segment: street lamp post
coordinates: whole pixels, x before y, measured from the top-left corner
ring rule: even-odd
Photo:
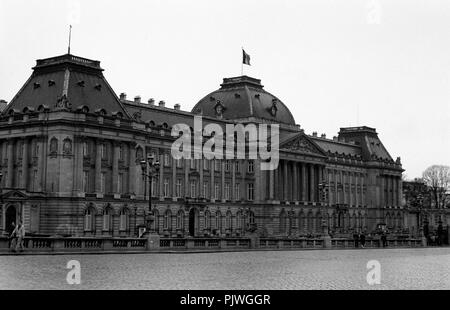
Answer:
[[[159,170],[160,165],[159,161],[155,160],[155,157],[152,155],[148,155],[147,160],[143,160],[139,163],[141,164],[143,179],[148,178],[149,182],[149,217],[147,221],[147,218],[145,219],[146,223],[146,229],[149,231],[153,232],[152,225],[153,221],[155,220],[152,208],[152,191],[153,177]]]

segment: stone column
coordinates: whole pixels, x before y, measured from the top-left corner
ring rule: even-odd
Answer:
[[[79,136],[74,136],[74,163],[73,188],[74,194],[75,192],[77,196],[80,192],[83,192],[83,185],[82,187],[84,177],[83,174],[83,146],[84,141],[83,137]]]
[[[211,201],[214,201],[215,197],[215,163],[216,159],[214,159],[210,161],[210,198]]]
[[[274,185],[275,187],[274,180],[274,170],[270,170],[268,171],[269,175],[269,200],[274,200]]]
[[[164,200],[164,160],[164,151],[162,150],[159,155],[160,168],[159,173],[159,194],[160,200]]]
[[[22,158],[22,180],[19,180],[20,184],[23,189],[27,190],[27,186],[29,177],[28,172],[29,147],[30,141],[27,137],[23,141],[24,144]]]
[[[112,191],[114,195],[120,194],[120,190],[118,188],[118,179],[119,161],[120,145],[118,141],[113,141],[113,148],[112,169]]]
[[[298,193],[299,192],[298,185],[298,163],[296,162],[292,162],[293,168],[293,187],[292,196],[292,200],[296,202],[299,200]]]
[[[398,198],[397,196],[398,202],[398,206],[401,207],[402,207],[403,193],[403,186],[401,177],[399,177],[397,178],[398,186]]]
[[[236,196],[235,198],[236,193],[235,193],[236,175],[236,162],[234,161],[232,161],[232,178],[231,193],[232,201],[235,202],[237,198]]]
[[[221,163],[221,201],[224,202],[225,202],[225,160],[222,160]]]
[[[274,179],[274,199],[276,200],[280,200],[279,191],[280,186],[279,177],[279,171],[281,168],[281,161],[280,163],[276,170],[273,171]]]
[[[38,149],[39,147],[37,174],[37,184],[36,189],[39,193],[40,192],[44,191],[45,187],[45,185],[44,181],[45,175],[44,171],[45,167],[46,155],[45,157],[46,151],[46,143],[47,137],[43,136],[41,136],[37,138]]]
[[[136,169],[136,152],[135,148],[136,144],[133,142],[129,144],[129,168],[128,177],[129,175],[128,190],[130,195],[133,196],[135,195]]]
[[[288,162],[287,160],[283,160],[283,200],[288,201],[289,201],[289,193],[288,186],[289,188],[288,179]]]
[[[11,188],[13,187],[14,177],[14,147],[16,142],[14,138],[10,138],[8,142],[7,158],[8,158],[7,176],[6,185],[7,188]]]
[[[102,143],[105,141],[101,140],[97,140],[96,143],[96,148],[95,167],[95,192],[98,194],[102,193],[101,192],[101,170],[102,162],[101,151]]]
[[[306,164],[302,163],[301,165],[302,175],[302,200],[304,201],[308,201],[307,184],[307,168]]]
[[[315,182],[314,169],[314,165],[312,164],[309,165],[310,177],[310,201],[316,201],[315,196]]]
[[[172,156],[171,164],[172,162],[172,198],[175,202],[177,199],[176,190],[177,176],[176,171],[177,173],[177,162]]]
[[[206,194],[204,191],[204,185],[203,187],[204,181],[204,162],[203,164],[204,159],[200,159],[198,160],[199,164],[199,189],[200,197],[206,198]]]

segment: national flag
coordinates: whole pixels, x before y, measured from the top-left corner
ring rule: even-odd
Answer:
[[[245,52],[245,50],[241,50],[243,51],[243,64],[245,64],[251,66],[250,61],[250,55]]]

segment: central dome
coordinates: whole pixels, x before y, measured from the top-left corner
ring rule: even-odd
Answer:
[[[295,125],[295,120],[288,108],[275,96],[264,90],[260,80],[246,76],[241,76],[232,78],[224,78],[221,88],[209,94],[199,101],[191,111],[195,114],[200,114],[206,116],[215,117],[223,119],[236,120],[253,118],[291,125]]]

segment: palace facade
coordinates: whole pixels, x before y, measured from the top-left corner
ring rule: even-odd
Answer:
[[[330,139],[316,133],[306,134],[283,102],[265,90],[260,80],[245,76],[224,79],[219,89],[203,97],[190,112],[182,111],[177,103],[172,109],[162,101],[156,103],[153,99],[143,102],[139,96],[129,100],[123,92],[118,97],[104,77],[100,62],[68,54],[38,61],[25,85],[2,111],[0,119],[0,153],[2,202],[0,212],[0,231],[6,232],[12,222],[23,221],[28,234],[78,236],[137,236],[149,213],[149,183],[143,175],[140,162],[150,154],[159,159],[160,167],[152,182],[153,229],[163,236],[244,236],[252,226],[260,236],[290,236],[319,235],[327,231],[334,235],[349,235],[356,231],[372,232],[384,223],[391,232],[405,232],[408,227],[408,216],[402,205],[402,166],[399,158],[394,160],[383,145],[374,128],[362,127],[341,128],[337,136]],[[204,124],[215,123],[224,127],[228,124],[280,124],[280,164],[275,171],[260,170],[261,160],[208,160],[204,159],[174,160],[169,152],[175,138],[171,136],[171,128],[179,122],[193,127],[194,115],[202,115]]]

